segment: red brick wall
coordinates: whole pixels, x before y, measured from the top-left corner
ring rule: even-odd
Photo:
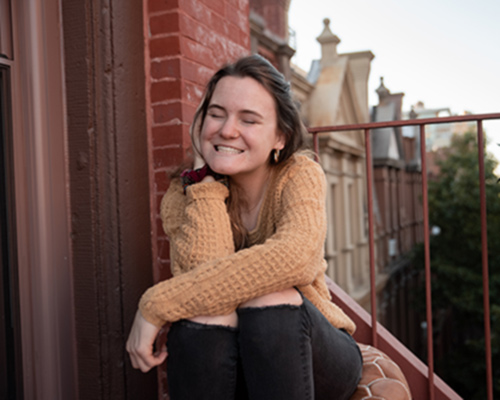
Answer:
[[[170,276],[168,242],[164,234],[158,214],[160,201],[169,184],[168,177],[172,170],[189,158],[190,148],[189,127],[206,83],[212,74],[223,64],[250,52],[249,13],[248,0],[144,0],[147,90],[150,167],[151,201],[153,236],[154,276],[156,280],[164,279]]]
[[[250,8],[265,19],[266,23],[266,28],[274,34],[284,40],[288,37],[288,11],[290,3],[290,0],[251,0]]]
[[[169,175],[181,164],[188,161],[190,154],[189,127],[207,81],[216,70],[224,64],[250,52],[249,7],[249,0],[144,0],[144,25],[147,117],[150,166],[149,171],[153,253],[153,269],[155,281],[170,278],[169,244],[162,228],[159,213],[160,202],[169,185]],[[165,368],[160,368],[159,384],[159,399],[168,398],[166,384]]]

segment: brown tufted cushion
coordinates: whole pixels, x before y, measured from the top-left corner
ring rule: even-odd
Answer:
[[[384,400],[411,400],[411,396],[408,384],[400,368],[385,354],[379,350],[371,346],[358,344],[362,353],[363,359],[363,367],[361,380],[356,391],[350,400],[367,400],[371,399]]]

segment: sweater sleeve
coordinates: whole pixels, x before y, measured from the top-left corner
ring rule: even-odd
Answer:
[[[214,259],[234,253],[234,245],[231,227],[225,201],[229,194],[226,186],[218,182],[199,183],[194,185],[188,186],[185,195],[180,181],[174,181],[162,200],[160,213],[162,218],[164,229],[170,240],[171,258],[172,269],[175,277],[181,272],[185,272]]]
[[[146,291],[140,302],[140,308],[143,315],[147,320],[157,325],[199,315],[213,315],[226,314],[237,308],[241,303],[262,295],[294,286],[301,286],[309,284],[324,271],[312,266],[320,264],[312,262],[322,252],[326,231],[325,204],[325,176],[317,163],[309,162],[295,165],[284,172],[287,176],[277,184],[284,186],[277,191],[281,193],[279,209],[274,217],[276,221],[276,232],[263,243],[235,253],[209,261],[186,273],[166,281],[161,282]]]

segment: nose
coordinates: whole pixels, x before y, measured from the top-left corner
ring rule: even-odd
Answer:
[[[230,117],[229,117],[227,118],[226,118],[220,130],[220,134],[223,138],[228,139],[233,139],[238,137],[239,135],[239,128],[237,122],[234,118]]]

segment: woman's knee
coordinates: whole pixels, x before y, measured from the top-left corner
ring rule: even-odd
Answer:
[[[299,306],[304,302],[299,292],[294,288],[290,288],[282,291],[270,293],[250,300],[240,305],[239,308],[258,308],[282,305],[292,305]],[[238,315],[235,310],[231,313],[226,315],[208,316],[198,316],[190,318],[187,320],[194,322],[207,325],[212,325],[234,327],[234,328],[238,327]]]
[[[290,288],[282,291],[275,292],[264,295],[250,300],[240,305],[239,308],[258,308],[272,306],[282,305],[286,304],[299,306],[302,304],[303,300],[299,292],[294,288]]]
[[[270,349],[276,346],[281,347],[284,343],[288,342],[287,337],[290,336],[295,338],[298,333],[303,331],[303,324],[304,320],[302,304],[304,303],[301,295],[295,288],[269,294],[255,298],[241,305],[238,309],[240,346],[244,346],[257,347],[256,351],[264,350],[264,354]]]
[[[308,343],[310,335],[304,308],[302,304],[302,298],[298,292],[294,290],[298,298],[288,293],[278,296],[259,298],[254,302],[250,302],[244,307],[238,308],[239,322],[239,348],[242,361],[245,370],[256,371],[262,371],[262,366],[266,365],[270,370],[275,371],[290,365],[296,365],[297,357],[302,364],[303,358],[310,356],[310,347]],[[276,301],[280,299],[285,301]]]
[[[231,313],[226,315],[210,316],[197,316],[189,319],[190,321],[202,324],[209,325],[225,326],[237,328],[238,324],[238,316],[235,310]]]

